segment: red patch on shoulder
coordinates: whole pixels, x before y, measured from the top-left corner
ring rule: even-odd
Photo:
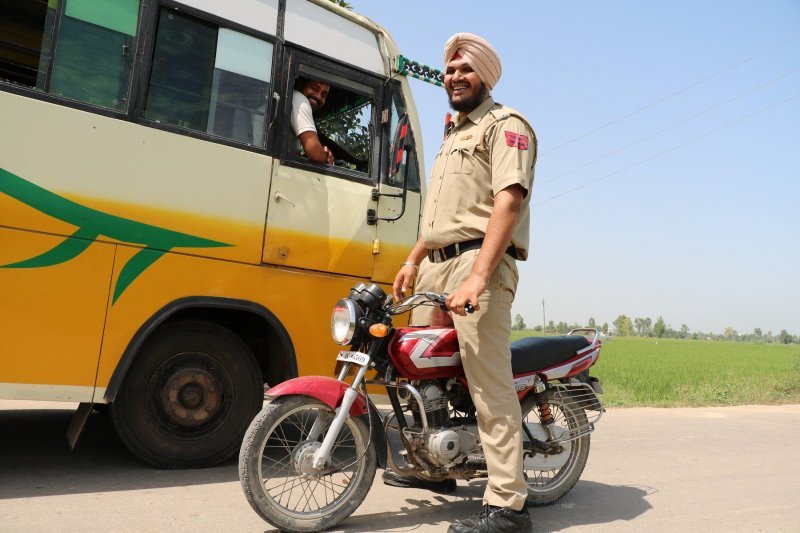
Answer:
[[[506,139],[508,147],[516,147],[521,150],[527,150],[528,148],[529,140],[527,136],[508,131],[504,132]]]

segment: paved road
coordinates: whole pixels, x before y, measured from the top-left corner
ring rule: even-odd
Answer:
[[[554,506],[531,510],[536,531],[603,532],[743,531],[800,532],[800,406],[682,409],[611,409],[598,424],[587,469],[574,490]],[[76,451],[67,451],[63,434],[75,406],[0,401],[0,532],[60,531],[65,532],[253,532],[272,531],[249,507],[240,491],[235,461],[211,469],[188,471],[158,471],[137,462],[120,444],[103,414],[94,413]],[[337,532],[444,532],[451,520],[474,513],[479,506],[484,482],[460,483],[456,494],[444,496],[426,491],[385,487],[378,478],[362,507]]]

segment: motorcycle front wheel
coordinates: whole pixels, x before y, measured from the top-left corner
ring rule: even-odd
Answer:
[[[239,456],[239,475],[242,488],[251,507],[266,521],[283,531],[296,532],[308,532],[321,531],[335,526],[353,513],[365,498],[374,480],[376,469],[376,450],[370,443],[368,423],[361,417],[348,418],[339,433],[331,452],[328,464],[320,470],[314,469],[311,464],[314,452],[320,445],[336,412],[326,404],[308,396],[283,396],[269,403],[253,420],[244,438]],[[309,437],[316,420],[322,430],[317,438]]]
[[[582,474],[588,458],[591,437],[587,434],[569,442],[562,443],[563,451],[559,454],[551,455],[542,460],[536,457],[524,459],[524,472],[528,488],[528,503],[533,506],[542,506],[551,504],[560,499],[572,489]],[[554,420],[554,430],[557,435],[587,425],[587,417],[583,409],[563,403],[551,390],[546,393]],[[523,423],[538,426],[541,422],[536,402],[532,395],[528,395],[521,404]]]

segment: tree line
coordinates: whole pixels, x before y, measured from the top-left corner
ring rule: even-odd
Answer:
[[[800,336],[792,335],[785,328],[775,335],[772,331],[763,332],[761,328],[756,328],[750,333],[740,333],[732,327],[726,327],[722,333],[693,331],[685,324],[681,324],[680,328],[675,329],[660,316],[654,321],[650,317],[640,318],[631,318],[623,314],[618,316],[610,326],[607,322],[598,326],[594,318],[590,317],[587,324],[583,325],[575,323],[571,324],[561,321],[557,323],[552,320],[544,327],[540,324],[529,329],[521,315],[517,313],[512,326],[512,330],[531,330],[535,332],[547,334],[565,334],[571,330],[587,327],[600,330],[604,334],[612,334],[622,336],[632,336],[662,338],[689,339],[705,339],[744,342],[754,342],[787,344],[800,343]]]

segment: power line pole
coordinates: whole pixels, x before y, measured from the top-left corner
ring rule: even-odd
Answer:
[[[543,334],[547,333],[546,332],[546,325],[545,306],[545,301],[543,298],[542,302],[543,314]]]

